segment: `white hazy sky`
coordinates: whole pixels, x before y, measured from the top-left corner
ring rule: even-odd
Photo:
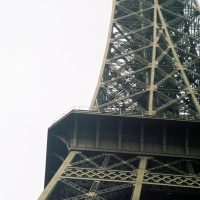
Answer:
[[[111,0],[10,0],[1,0],[0,5],[0,111],[0,177],[1,181],[0,188],[0,199],[7,200],[36,200],[39,196],[43,189],[45,168],[47,130],[54,120],[73,106],[77,105],[84,106],[89,106],[91,100],[95,89],[105,48],[111,11]]]
[[[103,57],[107,37],[112,0],[11,0],[1,0],[0,3],[0,107],[0,178],[1,182],[0,187],[0,199],[7,200],[36,200],[43,190],[45,167],[47,130],[54,120],[73,106],[89,106],[91,100],[95,89]]]

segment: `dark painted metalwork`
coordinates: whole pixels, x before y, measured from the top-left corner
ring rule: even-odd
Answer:
[[[45,188],[38,200],[77,200],[81,199],[92,200],[128,200],[143,200],[150,199],[161,200],[182,199],[199,200],[200,196],[200,128],[199,124],[200,114],[200,9],[196,0],[118,0],[113,2],[111,22],[107,46],[98,84],[89,110],[73,110],[54,123],[48,131],[45,183]]]

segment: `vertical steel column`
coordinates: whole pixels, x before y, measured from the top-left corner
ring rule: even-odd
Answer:
[[[38,199],[39,200],[46,200],[47,198],[51,193],[51,192],[56,185],[60,179],[61,174],[62,174],[67,167],[69,167],[71,162],[75,156],[75,155],[79,153],[80,152],[75,151],[71,151],[67,157],[58,170],[51,180],[42,193]]]
[[[140,149],[142,153],[144,150],[144,126],[145,122],[143,120],[141,124],[141,129],[140,142]]]
[[[167,123],[164,124],[163,135],[163,153],[166,153],[166,135]]]
[[[141,158],[139,167],[138,174],[134,190],[133,195],[131,200],[139,200],[140,198],[140,197],[142,186],[143,179],[147,163],[147,159],[148,161],[149,157],[139,157]]]
[[[99,135],[100,123],[100,119],[97,119],[97,123],[96,132],[96,148],[99,148]]]
[[[154,23],[153,40],[153,51],[152,60],[151,73],[150,86],[149,91],[150,89],[149,100],[149,115],[153,115],[154,114],[153,111],[153,100],[154,92],[155,86],[154,88],[155,73],[155,69],[157,65],[156,56],[157,40],[158,42],[157,33],[157,7],[158,3],[157,0],[154,0]]]
[[[188,125],[186,125],[186,129],[185,138],[185,147],[186,155],[189,155],[189,140],[188,142],[189,136],[189,129]]]
[[[122,120],[119,121],[119,126],[118,139],[118,150],[121,150],[121,143],[122,129]]]
[[[73,138],[73,147],[76,147],[77,145],[77,129],[78,121],[78,117],[76,117],[75,120],[74,125]]]

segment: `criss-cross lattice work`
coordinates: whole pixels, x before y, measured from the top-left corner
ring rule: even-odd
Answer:
[[[114,2],[113,11],[110,28],[110,35],[107,46],[105,57],[101,71],[99,80],[90,109],[97,109],[101,112],[110,113],[134,114],[138,115],[157,116],[184,118],[199,120],[200,108],[200,12],[198,6],[197,1],[193,0],[121,0]]]
[[[51,200],[55,198],[62,197],[63,200],[72,200],[85,199],[89,200],[96,199],[129,199],[134,193],[136,187],[138,187],[138,177],[142,177],[139,181],[144,185],[144,190],[151,191],[159,191],[189,193],[199,194],[200,188],[200,162],[193,160],[169,158],[160,158],[156,159],[151,157],[135,156],[128,156],[127,159],[115,154],[107,154],[103,153],[98,155],[88,157],[82,153],[77,152],[71,162],[67,166],[62,168],[62,165],[57,180],[59,181],[54,186],[46,199]],[[141,169],[143,170],[141,174]]]
[[[73,178],[73,177],[82,179],[93,180],[98,180],[113,181],[111,180],[118,181],[123,182],[123,181],[127,182],[131,181],[136,180],[137,176],[137,173],[134,173],[130,171],[126,171],[104,170],[87,169],[77,168],[68,168],[63,174],[61,177],[66,178],[68,177]]]
[[[190,160],[184,159],[176,160],[172,162],[164,163],[156,159],[152,158],[148,160],[148,164],[147,168],[148,172],[157,173],[173,174],[186,175],[193,175],[195,174],[200,176],[200,162],[199,162],[195,160]]]
[[[149,173],[151,174],[146,173],[144,177],[144,178],[143,182],[149,184],[165,185],[176,186],[185,186],[195,188],[195,187],[200,188],[200,178],[193,177],[187,176],[173,175],[159,174]]]

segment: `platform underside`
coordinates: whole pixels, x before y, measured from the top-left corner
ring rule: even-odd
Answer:
[[[140,200],[148,198],[156,200],[162,198],[167,200],[173,198],[179,197],[184,200],[190,197],[191,200],[199,199],[200,191],[200,166],[199,123],[195,122],[181,121],[173,121],[158,119],[140,118],[106,115],[74,110],[49,128],[48,137],[47,157],[45,190],[39,200],[45,200],[64,199],[68,200],[83,199],[136,199],[140,197]]]

